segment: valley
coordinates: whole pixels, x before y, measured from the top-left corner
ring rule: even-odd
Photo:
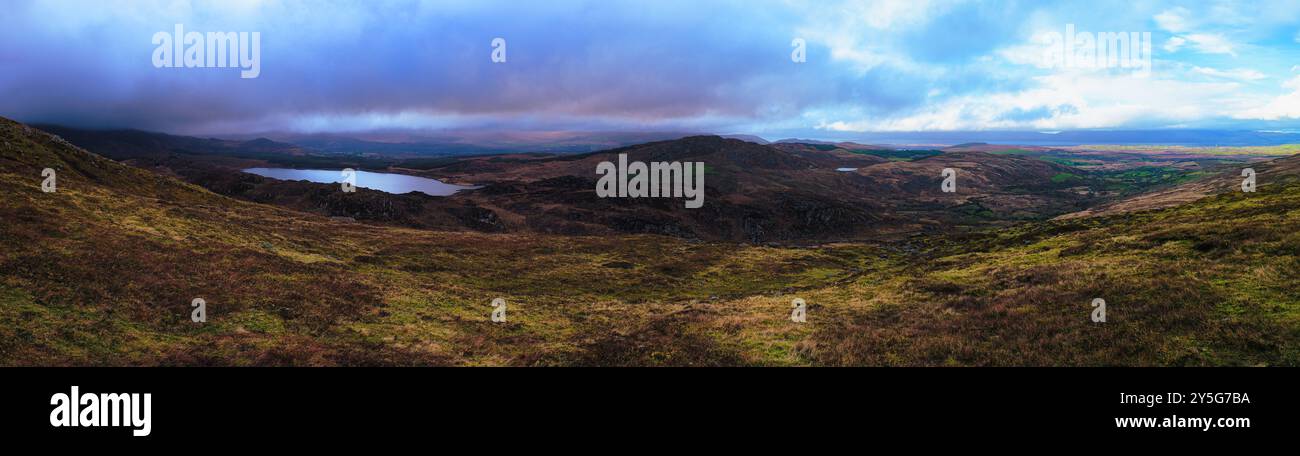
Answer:
[[[0,204],[0,363],[7,365],[701,365],[827,366],[1298,365],[1300,348],[1300,185],[1294,156],[1180,153],[1172,157],[1071,153],[1050,149],[975,145],[913,150],[801,143],[760,144],[713,136],[696,136],[580,154],[531,154],[393,159],[328,154],[273,141],[238,142],[65,131],[59,136],[3,119],[0,176],[8,184]],[[706,207],[689,211],[676,199],[594,199],[595,164],[622,153],[643,161],[704,161]],[[274,180],[237,171],[258,166],[371,169],[483,187],[444,197],[366,190],[344,195],[336,185]],[[1230,192],[1243,162],[1261,170],[1257,193]],[[961,176],[955,195],[939,191],[943,168],[956,168]],[[58,192],[42,193],[40,171],[48,166],[59,171]],[[207,301],[208,323],[190,322],[190,301]],[[1109,303],[1106,324],[1089,321],[1095,297]],[[493,323],[491,301],[500,298],[508,304],[508,321]],[[789,320],[792,300],[807,301],[807,323]]]
[[[849,143],[832,144],[785,141],[767,145],[716,136],[696,136],[579,154],[526,153],[474,156],[345,155],[262,139],[249,141],[206,140],[133,131],[88,131],[50,127],[70,141],[132,165],[175,176],[223,195],[322,215],[411,228],[574,235],[658,234],[697,240],[722,240],[755,243],[796,243],[898,238],[918,233],[968,231],[1080,212],[1155,188],[1170,187],[1214,172],[1224,166],[1278,157],[1271,155],[1179,155],[1171,158],[1130,153],[1091,155],[1041,147],[965,144],[939,149],[905,149]],[[700,210],[675,207],[667,201],[591,198],[599,177],[595,170],[600,162],[616,162],[620,153],[644,162],[705,161],[705,192],[712,203]],[[248,167],[356,169],[421,176],[453,184],[481,187],[446,199],[417,194],[389,194],[364,189],[346,198],[331,185],[269,179],[238,172]],[[963,173],[958,191],[951,196],[939,192],[942,171],[948,167]]]

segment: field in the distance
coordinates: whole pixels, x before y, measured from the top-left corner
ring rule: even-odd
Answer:
[[[348,222],[221,196],[196,186],[86,153],[38,131],[4,121],[0,176],[7,184],[0,210],[0,365],[971,365],[1298,365],[1300,354],[1300,182],[1292,174],[1261,181],[1258,193],[1223,193],[1167,209],[1056,221],[1031,221],[996,230],[924,235],[888,242],[831,243],[795,248],[650,235],[575,236],[434,231]],[[58,192],[40,192],[43,167],[59,169]],[[490,300],[499,297],[508,302],[507,323],[492,323]],[[807,324],[788,320],[795,297],[809,302]],[[208,323],[189,320],[194,297],[208,302]],[[1107,301],[1107,322],[1094,324],[1090,302],[1098,297]]]

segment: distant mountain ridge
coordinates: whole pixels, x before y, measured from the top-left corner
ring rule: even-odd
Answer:
[[[39,125],[35,127],[49,132],[104,156],[120,161],[143,158],[156,158],[176,153],[230,156],[248,158],[263,158],[279,156],[303,156],[313,151],[300,146],[276,141],[261,137],[247,140],[234,140],[190,137],[138,130],[85,130],[52,125]]]
[[[947,230],[1078,211],[1087,198],[1052,180],[1055,175],[1079,172],[1070,168],[1030,158],[972,152],[901,151],[851,143],[829,145],[788,142],[767,145],[716,136],[692,136],[577,154],[518,154],[453,157],[419,161],[337,155],[266,139],[240,141],[181,137],[133,131],[100,132],[54,128],[76,143],[132,164],[179,177],[225,195],[326,215],[423,228],[578,234],[651,233],[693,238],[756,242],[849,239],[940,229]],[[620,153],[642,162],[705,162],[705,208],[693,211],[670,199],[595,198],[596,164],[616,160]],[[367,190],[351,196],[325,191],[327,184],[277,181],[239,172],[244,168],[277,164],[294,167],[355,168],[405,173],[482,186],[447,198],[388,194]],[[960,190],[951,196],[938,191],[945,167],[961,170]]]
[[[129,130],[97,131],[47,127],[75,143],[106,156],[186,180],[222,194],[321,214],[415,227],[503,232],[529,231],[572,234],[655,233],[694,238],[755,242],[848,239],[934,230],[966,229],[1020,220],[1075,214],[1083,215],[1125,207],[1146,207],[1140,201],[1187,202],[1211,193],[1180,188],[1174,196],[1137,198],[1096,207],[1097,196],[1105,193],[1085,170],[1006,151],[1005,147],[982,143],[967,143],[939,150],[900,149],[855,143],[787,139],[764,145],[752,140],[705,135],[658,141],[581,153],[543,153],[397,158],[385,152],[375,156],[335,153],[264,138],[241,140],[197,138]],[[616,160],[619,153],[644,162],[700,161],[706,163],[705,194],[708,205],[701,211],[686,210],[666,199],[594,199],[596,163]],[[240,169],[259,166],[366,169],[421,175],[455,183],[476,184],[484,187],[448,198],[387,194],[367,190],[351,198],[320,191],[324,184],[278,181],[240,173]],[[943,169],[958,170],[959,191],[949,196],[938,191]],[[348,138],[319,136],[319,140],[337,141],[332,147],[342,151],[357,143]],[[402,148],[403,144],[374,143],[384,147]]]
[[[905,161],[883,161],[848,173],[827,169],[846,152],[794,145],[784,149],[716,137],[692,137],[579,156],[476,157],[448,162],[448,167],[489,169],[502,178],[541,170],[551,174],[538,179],[506,179],[461,198],[340,192],[337,185],[271,181],[222,168],[232,158],[172,151],[135,160],[179,170],[182,179],[112,160],[37,129],[0,118],[0,221],[0,362],[4,366],[361,366],[415,365],[601,366],[1295,366],[1300,365],[1300,183],[1295,157],[1262,164],[1258,192],[1227,191],[1163,209],[1062,220],[1033,220],[1004,224],[982,218],[1000,202],[1052,212],[1020,201],[1037,197],[1045,204],[1070,202],[1043,176],[1070,168],[1025,157],[959,150]],[[689,214],[670,201],[592,198],[588,164],[620,153],[645,158],[702,159],[717,164],[708,180],[710,198],[727,203]],[[425,213],[462,212],[466,219],[514,231],[509,233],[468,232],[451,217],[445,230],[393,228],[384,217]],[[941,195],[933,170],[955,167],[971,191]],[[860,215],[861,242],[822,242]],[[491,323],[488,303],[502,295],[512,305],[509,323]],[[810,325],[789,324],[790,302],[807,298]],[[901,222],[924,224],[892,238],[866,230]],[[1110,304],[1105,325],[1090,320],[1096,298]],[[190,318],[195,298],[206,300],[207,320],[199,324]],[[43,169],[57,171],[58,191],[42,191]],[[360,222],[317,216],[349,211],[371,217]],[[248,202],[276,194],[291,201]],[[745,235],[770,245],[747,245]]]
[[[908,159],[872,155],[869,148],[851,152],[836,146],[827,148],[801,143],[760,144],[716,136],[694,136],[577,155],[522,159],[470,158],[422,170],[422,175],[486,186],[458,196],[497,213],[502,220],[525,220],[530,229],[564,233],[641,232],[753,242],[857,238],[934,229],[944,229],[1075,211],[1086,198],[1051,177],[1080,170],[1031,158],[975,152],[939,153]],[[691,211],[661,199],[592,199],[597,163],[616,160],[623,153],[632,161],[653,162],[696,161],[705,163],[706,208]],[[944,168],[959,169],[961,188],[955,195],[940,192]]]
[[[373,133],[354,136],[335,134],[289,134],[276,136],[279,140],[329,153],[352,154],[381,154],[393,157],[462,156],[519,153],[582,153],[647,142],[679,138],[692,135],[684,132],[544,132],[535,133],[523,132],[505,132],[494,134],[487,132],[448,132],[439,134],[423,134],[397,133],[389,134]]]
[[[1230,146],[1262,146],[1300,143],[1300,131],[1222,130],[1174,129],[1155,130],[1071,130],[1047,132],[1033,131],[934,131],[912,132],[865,132],[861,133],[835,132],[827,136],[842,138],[825,142],[854,141],[881,144],[908,145],[950,145],[966,143],[979,143],[1042,146],[1069,146],[1091,144],[1130,145]],[[791,140],[795,142],[809,142],[809,140]]]

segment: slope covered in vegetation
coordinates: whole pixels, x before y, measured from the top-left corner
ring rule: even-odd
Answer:
[[[1300,365],[1300,261],[1300,182],[1291,177],[1261,181],[1258,193],[1225,193],[1167,209],[1055,221],[1026,222],[998,231],[917,236],[905,241],[781,248],[646,235],[597,237],[444,232],[352,223],[224,197],[178,180],[102,158],[23,125],[0,120],[0,179],[5,180],[0,215],[0,364],[7,365],[1217,365]],[[809,303],[807,323],[790,321],[791,303],[797,297]],[[208,322],[190,321],[193,298],[207,301]],[[41,192],[41,170],[57,170],[57,192]],[[507,322],[491,322],[492,299],[507,301]],[[1097,297],[1107,302],[1107,321],[1097,324],[1090,319]]]

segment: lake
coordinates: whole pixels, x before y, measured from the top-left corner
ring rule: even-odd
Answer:
[[[356,186],[395,194],[403,194],[416,191],[433,196],[449,196],[461,190],[472,189],[476,187],[448,184],[435,179],[400,174],[371,172],[357,170],[356,175]],[[303,180],[320,183],[340,183],[344,179],[340,170],[291,169],[279,168],[250,168],[242,170],[244,172],[274,179],[292,181]]]

